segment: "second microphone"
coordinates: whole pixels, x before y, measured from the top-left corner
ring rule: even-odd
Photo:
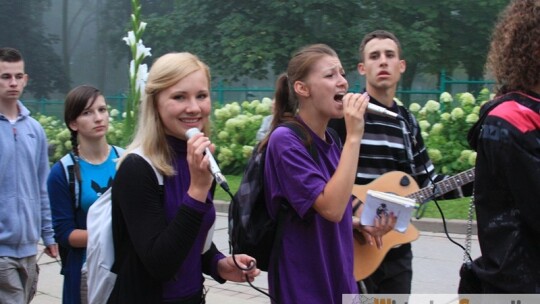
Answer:
[[[209,161],[209,169],[217,183],[221,186],[223,187],[227,185],[227,182],[218,165],[208,147],[205,150],[205,154],[208,155]],[[191,128],[186,131],[186,137],[189,139],[198,134],[202,132],[197,128]]]

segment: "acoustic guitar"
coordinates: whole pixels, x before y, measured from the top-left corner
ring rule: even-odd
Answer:
[[[367,190],[370,189],[385,192],[389,192],[398,195],[414,199],[417,203],[423,203],[430,199],[444,194],[453,190],[474,180],[475,176],[474,167],[439,182],[435,183],[435,187],[431,186],[420,189],[415,181],[409,174],[398,171],[394,171],[384,174],[367,185],[353,185],[352,194],[361,201],[365,201]],[[362,280],[372,274],[379,266],[389,250],[398,245],[409,243],[415,240],[419,237],[419,232],[413,225],[409,223],[408,227],[404,233],[393,230],[383,236],[383,246],[379,250],[375,245],[371,246],[366,242],[360,242],[356,237],[354,243],[354,274],[357,281]],[[434,196],[434,188],[436,193]]]

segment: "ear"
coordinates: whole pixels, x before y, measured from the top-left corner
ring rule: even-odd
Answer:
[[[360,62],[359,64],[358,62],[357,69],[357,70],[360,75],[364,75],[366,74],[365,69],[364,63]]]
[[[76,121],[73,121],[69,123],[69,125],[70,129],[74,131],[78,131],[78,126]]]
[[[406,68],[406,61],[404,60],[400,60],[400,72],[403,73],[405,72]]]
[[[293,86],[295,93],[301,96],[305,97],[309,97],[310,95],[309,86],[308,88],[307,84],[301,81],[296,81]]]
[[[28,82],[29,78],[28,74],[24,74],[23,77],[23,85],[22,83],[23,88],[26,87],[26,86]]]

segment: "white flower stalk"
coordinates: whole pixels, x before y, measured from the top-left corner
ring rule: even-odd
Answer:
[[[126,134],[131,134],[138,115],[138,105],[141,98],[141,94],[144,90],[148,74],[148,68],[146,64],[142,64],[144,59],[151,56],[151,48],[147,48],[144,44],[142,39],[142,35],[146,29],[147,23],[140,21],[141,11],[141,7],[138,0],[131,0],[133,12],[131,15],[132,30],[128,31],[127,36],[123,38],[124,42],[130,47],[132,57],[129,68],[129,94],[126,107],[126,118],[124,126],[125,128]],[[129,140],[130,136],[126,136],[126,140]]]
[[[136,80],[136,88],[138,92],[142,92],[144,89],[148,76],[148,68],[146,64],[141,64],[137,73]]]

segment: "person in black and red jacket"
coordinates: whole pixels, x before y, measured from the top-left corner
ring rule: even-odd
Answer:
[[[472,269],[481,286],[477,293],[540,293],[540,111],[540,0],[517,0],[510,3],[500,16],[493,32],[491,46],[488,56],[487,67],[495,78],[499,87],[495,99],[484,105],[480,113],[481,118],[469,133],[469,141],[472,147],[477,150],[476,175],[474,186],[478,233],[481,255],[473,264]]]

